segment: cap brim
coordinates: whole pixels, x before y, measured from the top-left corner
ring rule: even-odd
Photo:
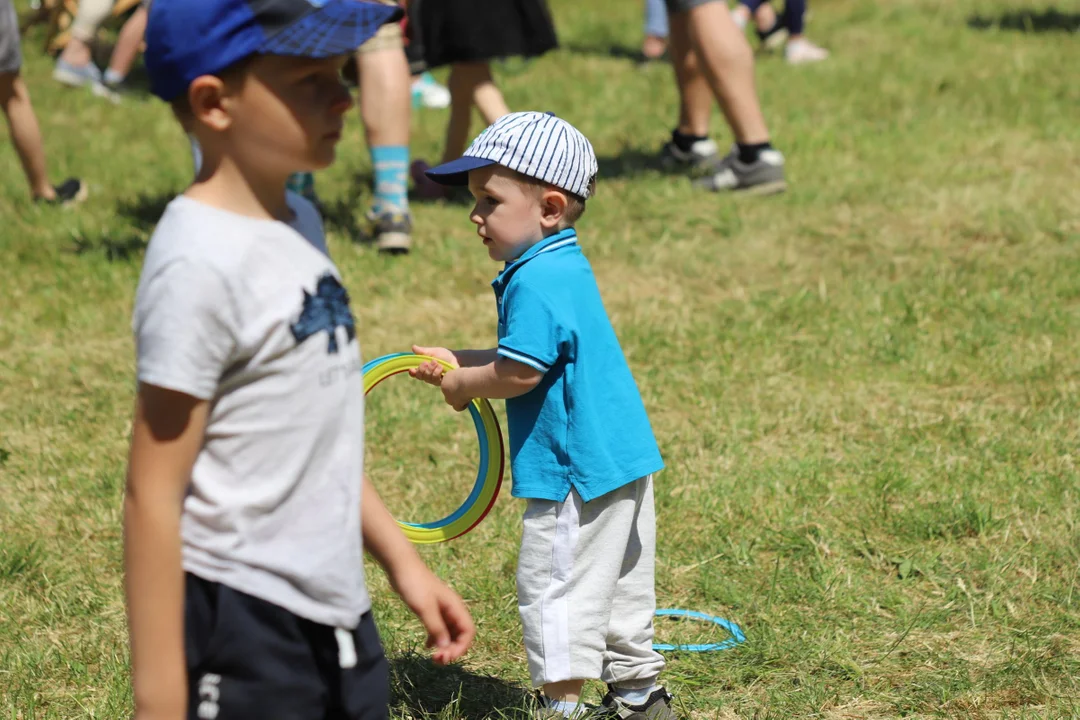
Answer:
[[[474,157],[464,156],[430,169],[425,174],[432,180],[442,185],[455,186],[463,186],[468,185],[468,175],[469,171],[496,164],[494,160]]]
[[[361,0],[329,0],[324,4],[266,40],[258,50],[263,54],[318,58],[323,58],[352,53],[374,35],[383,24],[400,20],[404,13],[400,7]]]

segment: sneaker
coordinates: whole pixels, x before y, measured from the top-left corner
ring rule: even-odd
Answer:
[[[96,96],[118,105],[122,103],[122,95],[117,86],[110,86],[103,83],[96,82],[91,84],[91,92]]]
[[[61,59],[57,59],[52,75],[54,80],[71,87],[82,87],[88,85],[102,85],[102,74],[98,67],[91,62],[81,66],[73,65]]]
[[[744,163],[739,160],[738,146],[734,146],[731,152],[710,169],[710,174],[695,181],[694,186],[712,191],[730,191],[756,195],[767,195],[779,193],[786,190],[783,155],[775,149],[762,151],[757,160],[751,163]]]
[[[763,31],[758,30],[757,32],[761,45],[761,49],[767,52],[774,52],[784,47],[789,37],[789,30],[781,25],[779,17],[775,24],[769,30]]]
[[[441,109],[448,107],[451,101],[451,94],[447,87],[439,84],[429,72],[424,72],[411,83],[412,106],[416,108],[422,107],[426,108]]]
[[[688,151],[683,151],[672,141],[668,141],[662,148],[659,154],[659,161],[662,167],[668,172],[679,171],[698,171],[711,167],[720,161],[718,145],[712,140],[706,139],[695,142]]]
[[[56,195],[54,199],[47,199],[40,197],[35,198],[36,203],[61,206],[68,206],[83,202],[88,197],[88,188],[84,182],[76,178],[69,178],[59,185],[53,187]]]
[[[795,65],[804,64],[822,61],[829,57],[829,51],[804,38],[789,42],[785,48],[785,60],[790,64]]]
[[[644,703],[637,705],[632,705],[616,695],[613,688],[609,687],[609,691],[602,702],[606,712],[605,717],[615,720],[677,720],[677,716],[671,707],[672,696],[661,686],[651,693]]]
[[[371,209],[366,216],[371,226],[371,234],[379,252],[394,255],[407,254],[411,248],[411,229],[412,221],[410,212],[391,207],[379,210]]]

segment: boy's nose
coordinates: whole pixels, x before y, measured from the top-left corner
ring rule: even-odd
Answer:
[[[332,102],[331,107],[332,112],[336,114],[344,114],[355,104],[355,100],[349,88],[343,84],[340,84],[339,91]]]

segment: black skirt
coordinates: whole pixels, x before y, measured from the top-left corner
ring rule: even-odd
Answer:
[[[558,46],[555,31],[545,0],[410,0],[411,34],[427,66],[433,68],[454,63],[487,61],[511,57],[536,57]]]

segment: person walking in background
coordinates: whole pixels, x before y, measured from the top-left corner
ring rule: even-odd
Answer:
[[[447,127],[442,163],[461,157],[468,140],[473,106],[479,111],[485,125],[490,125],[510,111],[492,76],[490,64],[492,60],[510,57],[537,57],[557,47],[557,38],[545,0],[422,0],[416,13],[425,62],[428,68],[450,65],[451,114]],[[426,176],[429,164],[420,160],[413,163],[411,174],[419,195],[430,198],[446,197],[446,189]]]
[[[783,13],[779,17],[769,0],[741,0],[732,13],[733,18],[740,29],[745,29],[751,19],[755,20],[756,32],[764,48],[774,50],[783,47],[786,61],[791,64],[802,64],[821,61],[828,58],[830,52],[807,39],[804,34],[807,0],[786,0]]]
[[[679,120],[670,140],[661,150],[660,162],[670,170],[680,169],[702,174],[695,184],[704,189],[715,191],[737,191],[758,194],[778,193],[786,189],[783,155],[772,146],[756,91],[753,53],[743,34],[735,24],[724,0],[666,0],[671,31],[670,50],[680,97]],[[735,146],[728,154],[720,156],[717,144],[708,137],[713,98],[718,102],[735,137]]]
[[[28,90],[21,76],[22,57],[18,21],[12,0],[0,0],[0,105],[8,125],[12,141],[24,170],[34,201],[55,204],[66,204],[85,200],[88,189],[80,179],[70,178],[56,187],[49,182],[41,132]]]
[[[95,94],[115,102],[120,100],[117,91],[133,65],[144,36],[147,18],[146,3],[141,4],[126,22],[121,31],[107,70],[103,73],[93,62],[91,45],[98,31],[110,15],[113,5],[112,0],[81,0],[70,30],[70,38],[56,62],[53,73],[54,80],[71,87],[89,86]]]
[[[355,56],[356,80],[360,88],[360,113],[373,166],[373,202],[366,214],[370,234],[378,250],[387,254],[405,254],[411,249],[412,216],[409,211],[408,192],[410,115],[412,98],[409,64],[405,54],[403,32],[400,23],[391,23],[382,26],[374,36],[360,47]],[[289,177],[288,188],[317,203],[313,173],[301,172]],[[393,0],[374,0],[386,5],[399,5]]]

